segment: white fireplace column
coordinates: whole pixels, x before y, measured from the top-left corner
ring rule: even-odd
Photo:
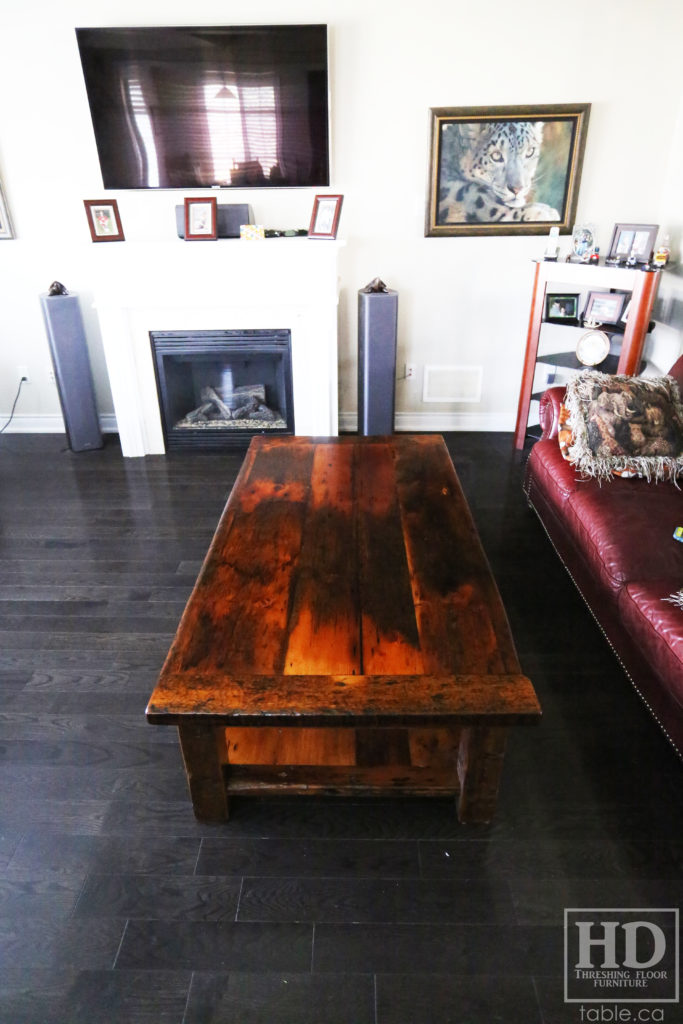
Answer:
[[[255,330],[291,330],[295,433],[300,435],[333,436],[338,433],[337,354],[338,285],[337,257],[341,243],[323,240],[281,238],[261,241],[220,240],[216,242],[127,243],[94,247],[99,270],[95,298],[123,456],[163,454],[165,450],[150,338],[150,331]]]

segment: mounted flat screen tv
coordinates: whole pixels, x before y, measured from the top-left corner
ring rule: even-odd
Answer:
[[[108,189],[329,186],[329,141],[327,31],[326,25],[277,26],[122,28],[77,28],[76,32],[104,186]]]

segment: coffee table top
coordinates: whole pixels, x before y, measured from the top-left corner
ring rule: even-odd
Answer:
[[[535,720],[541,712],[532,685],[521,673],[505,612],[443,438],[435,435],[398,435],[384,438],[257,437],[251,443],[147,709],[148,720],[162,725],[190,717],[245,724],[430,724],[461,719],[496,725]]]

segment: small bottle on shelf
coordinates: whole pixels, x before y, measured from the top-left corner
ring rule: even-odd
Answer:
[[[664,233],[658,246],[655,250],[652,259],[652,266],[658,269],[664,269],[668,263],[670,258],[670,239],[668,233]]]

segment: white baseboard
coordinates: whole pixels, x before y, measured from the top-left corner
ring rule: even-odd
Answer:
[[[65,433],[65,426],[60,414],[26,415],[17,414],[13,418],[3,433],[20,433],[24,434],[43,433]],[[118,433],[115,415],[111,413],[99,415],[100,427],[103,433]],[[3,418],[0,414],[0,427],[10,417],[7,413]]]
[[[118,433],[118,426],[114,412],[109,414],[100,414],[99,418],[100,422],[100,427],[103,433],[110,433],[114,434]]]
[[[477,432],[511,432],[515,427],[509,416],[493,413],[453,413],[435,412],[423,413],[396,413],[394,427],[396,432],[419,433],[468,431]],[[56,414],[44,415],[15,415],[4,433],[66,433],[61,415]],[[339,429],[343,432],[357,432],[357,412],[339,412]],[[115,414],[100,414],[100,427],[103,433],[118,433]],[[0,427],[8,417],[9,413],[3,418],[0,414]]]
[[[508,415],[493,413],[448,413],[444,412],[412,413],[399,413],[395,415],[394,428],[396,432],[418,433],[423,432],[479,431],[484,432],[512,432],[515,424]],[[356,412],[345,412],[341,411],[339,415],[340,431],[356,432],[358,420]]]

